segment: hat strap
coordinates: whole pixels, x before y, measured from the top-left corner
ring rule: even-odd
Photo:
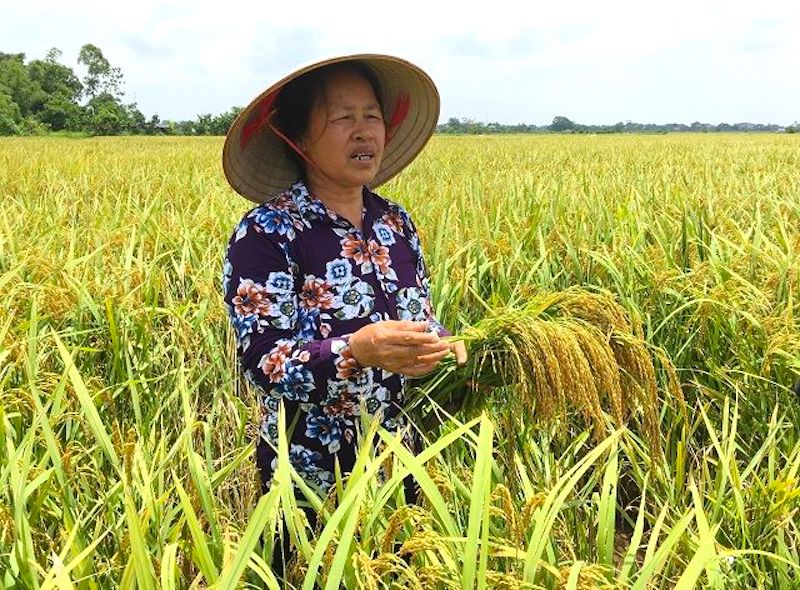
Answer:
[[[281,139],[308,164],[315,168],[320,172],[323,172],[314,161],[282,132],[271,122],[271,116],[277,111],[273,111],[270,116],[270,119],[267,120],[266,124],[273,133]]]
[[[279,93],[279,89],[269,94],[258,104],[258,115],[243,128],[240,138],[240,145],[243,150],[248,145],[255,135],[261,131],[264,127],[268,127],[273,133],[283,141],[307,163],[318,170],[320,168],[303,151],[273,124],[272,120],[277,110],[272,107]]]

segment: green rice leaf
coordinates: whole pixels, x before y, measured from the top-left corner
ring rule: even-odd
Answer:
[[[618,459],[618,450],[616,446],[611,452],[609,460],[606,465],[600,497],[598,517],[599,521],[598,532],[598,563],[608,567],[610,572],[614,566],[613,558],[614,552],[616,507],[617,503]]]
[[[280,492],[279,488],[273,488],[260,498],[255,510],[251,516],[234,558],[221,573],[216,586],[221,590],[236,587],[248,563],[251,554],[263,533],[272,534],[274,531],[265,530],[267,523],[274,518],[279,506]],[[277,581],[270,571],[269,576],[265,581],[270,589],[278,589]]]
[[[178,543],[170,543],[163,550],[160,563],[160,576],[161,590],[176,590],[176,579],[179,574],[177,566],[177,557]]]
[[[529,583],[535,583],[537,570],[542,553],[549,539],[549,534],[559,512],[562,508],[567,497],[573,490],[578,481],[604,453],[616,445],[623,431],[619,429],[603,441],[585,456],[556,482],[542,506],[537,512],[535,518],[535,526],[529,540],[523,575],[524,580]]]
[[[214,562],[204,531],[203,531],[188,495],[180,482],[179,478],[173,472],[173,480],[180,499],[183,512],[193,543],[193,551],[197,564],[209,585],[216,583],[219,577],[219,572]]]
[[[637,518],[628,548],[619,569],[619,574],[617,578],[617,586],[622,588],[626,586],[636,561],[644,530],[645,514],[645,501],[647,494],[647,486],[649,479],[649,473],[645,478],[642,489]]]
[[[121,470],[121,463],[92,398],[87,389],[82,378],[75,365],[73,358],[64,345],[56,332],[52,331],[51,333],[64,363],[76,394],[80,402],[84,414],[92,432],[106,455],[117,470]]]
[[[476,460],[471,491],[471,498],[466,543],[464,550],[464,565],[462,581],[462,590],[470,590],[475,587],[477,566],[477,588],[486,588],[486,573],[488,557],[489,511],[491,492],[491,474],[493,447],[493,425],[484,414],[481,418],[476,455]]]
[[[130,538],[130,549],[131,555],[130,559],[133,563],[133,570],[135,575],[137,588],[144,590],[156,590],[156,580],[155,573],[140,521],[139,516],[128,488],[126,486],[125,495],[125,518]]]
[[[675,523],[670,532],[655,552],[649,558],[646,556],[635,582],[631,587],[631,590],[646,590],[652,577],[658,573],[672,553],[674,548],[682,539],[683,534],[694,515],[694,510],[689,510]]]

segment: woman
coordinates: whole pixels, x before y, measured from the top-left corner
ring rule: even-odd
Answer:
[[[223,153],[224,172],[235,191],[261,204],[246,214],[231,237],[224,267],[224,292],[244,373],[260,392],[263,425],[256,457],[265,489],[277,464],[277,412],[281,401],[286,410],[292,465],[309,485],[325,494],[334,482],[334,464],[347,474],[355,462],[357,416],[363,411],[380,416],[384,427],[395,432],[404,426],[401,411],[405,379],[426,374],[451,352],[461,364],[467,359],[463,343],[448,343],[442,336],[449,335],[432,316],[426,269],[414,225],[405,210],[369,190],[394,176],[414,158],[430,137],[438,119],[438,93],[428,76],[414,65],[390,56],[362,55],[330,59],[298,70],[270,87],[242,112],[229,130]]]

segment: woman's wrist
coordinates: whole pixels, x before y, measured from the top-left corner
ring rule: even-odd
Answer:
[[[355,371],[360,371],[366,367],[356,355],[353,350],[352,339],[354,333],[344,335],[345,346],[342,352],[342,356],[346,357],[350,362],[350,364]]]
[[[364,330],[369,327],[369,325],[361,328],[355,332],[349,334],[346,338],[349,349],[350,355],[359,366],[361,368],[369,366],[364,353],[364,347],[367,343],[363,342]]]

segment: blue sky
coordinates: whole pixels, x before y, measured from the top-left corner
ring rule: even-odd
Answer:
[[[410,0],[368,3],[318,2],[225,2],[140,0],[135,3],[35,0],[4,9],[0,26],[0,52],[25,52],[28,58],[41,58],[51,46],[63,50],[62,62],[76,68],[79,48],[93,42],[124,75],[125,102],[137,102],[142,112],[172,119],[193,119],[198,113],[218,113],[245,104],[276,79],[302,63],[334,55],[358,52],[392,53],[416,63],[431,74],[442,95],[441,119],[464,117],[486,122],[547,124],[558,114],[582,123],[647,122],[767,122],[789,124],[800,120],[800,3],[796,0],[672,0],[668,2],[559,0],[545,3],[496,0],[471,3]]]

